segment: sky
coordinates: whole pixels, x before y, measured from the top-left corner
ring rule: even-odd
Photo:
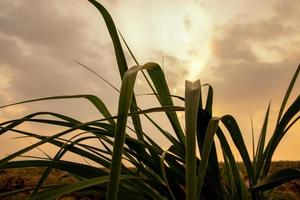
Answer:
[[[119,30],[123,35],[140,63],[156,62],[162,65],[172,93],[178,95],[184,95],[184,80],[193,80],[200,79],[202,83],[210,83],[214,89],[214,116],[231,114],[237,119],[248,147],[251,147],[251,117],[253,118],[255,138],[257,140],[269,101],[271,101],[270,121],[275,122],[281,101],[291,78],[300,60],[300,23],[300,0],[228,0],[222,3],[216,0],[154,0],[150,1],[132,0],[101,1],[111,14]],[[24,100],[55,95],[92,94],[99,96],[107,105],[114,115],[117,111],[118,95],[110,86],[77,64],[76,60],[90,67],[118,88],[121,84],[111,40],[102,18],[94,7],[84,0],[39,0],[0,0],[0,106]],[[96,110],[85,100],[58,100],[56,101],[40,102],[0,109],[0,121],[18,118],[37,111],[50,111],[63,113],[84,121],[96,119],[100,117]],[[275,153],[274,160],[300,160],[300,155],[296,149],[300,145],[299,122],[284,138]],[[17,135],[10,133],[1,136],[0,144],[2,148],[1,157],[27,145],[35,140],[11,139]],[[33,130],[47,134],[53,134],[57,129],[27,124],[23,126],[24,130]],[[136,89],[136,93],[144,93],[148,91],[142,78],[138,76]],[[143,108],[151,107],[152,102],[141,96],[138,100]],[[300,92],[300,85],[298,80],[291,97],[292,101]],[[135,65],[129,54],[125,52],[130,66]],[[268,131],[272,132],[273,122]],[[168,144],[163,144],[167,148]]]

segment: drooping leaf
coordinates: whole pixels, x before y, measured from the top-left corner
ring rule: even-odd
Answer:
[[[251,189],[255,190],[259,190],[262,191],[270,189],[272,189],[275,187],[285,183],[291,180],[298,179],[300,178],[300,169],[298,168],[287,168],[282,170],[281,170],[274,173],[268,176],[263,179],[256,185]]]
[[[49,200],[57,198],[69,193],[83,189],[108,182],[109,178],[109,176],[100,176],[102,177],[98,177],[92,178],[87,180],[61,187],[57,189],[47,190],[41,191],[43,192],[38,193],[30,198],[32,200],[38,200],[42,199]],[[119,178],[122,180],[123,179],[139,179],[139,177],[127,175],[123,175]]]
[[[152,81],[157,92],[157,98],[161,105],[162,106],[172,106],[174,105],[171,96],[170,98],[170,93],[168,85],[164,74],[161,68],[158,64],[154,63],[147,63],[144,65],[147,69],[147,71]],[[185,137],[182,129],[177,116],[175,112],[166,112],[167,116],[173,128],[178,139],[182,145],[184,145],[185,139]],[[162,94],[164,95],[159,95]]]

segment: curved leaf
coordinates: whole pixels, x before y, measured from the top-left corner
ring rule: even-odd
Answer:
[[[255,190],[259,190],[262,191],[274,188],[275,187],[285,183],[291,180],[300,178],[300,169],[298,168],[288,168],[276,172],[261,180],[261,182],[260,182],[251,189]]]
[[[165,76],[160,66],[156,63],[149,62],[151,63],[147,63],[143,66],[146,68],[149,75],[154,85],[157,92],[157,98],[161,105],[164,106],[172,106],[174,105],[171,96],[170,98],[170,93],[168,85],[166,81]],[[185,137],[182,129],[177,116],[175,112],[166,112],[167,116],[173,128],[178,139],[181,143],[183,146],[185,141]],[[164,95],[159,95],[162,94]]]
[[[66,194],[83,189],[108,182],[109,178],[109,176],[100,176],[102,177],[97,177],[86,180],[76,183],[58,188],[59,189],[45,190],[43,191],[38,193],[30,198],[32,200],[38,200],[42,199],[47,200],[56,199],[54,198],[60,197]],[[127,175],[124,175],[120,177],[121,180],[126,179],[140,179],[139,177]]]

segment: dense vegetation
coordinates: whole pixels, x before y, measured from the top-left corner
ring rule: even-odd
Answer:
[[[53,199],[75,191],[83,193],[97,193],[101,196],[105,195],[107,199],[186,199],[190,200],[199,199],[263,199],[270,194],[270,190],[281,184],[300,176],[300,168],[286,168],[270,174],[270,167],[273,154],[281,140],[291,127],[299,120],[300,100],[299,95],[290,105],[286,105],[300,70],[300,65],[296,70],[285,95],[278,114],[278,118],[270,140],[266,140],[270,106],[267,109],[260,136],[252,161],[244,141],[243,136],[236,121],[232,115],[225,115],[217,118],[212,112],[213,100],[213,89],[209,84],[201,85],[199,80],[193,82],[185,81],[185,97],[171,95],[164,73],[159,65],[151,62],[141,65],[136,60],[136,66],[128,68],[117,30],[110,15],[102,5],[94,0],[89,0],[98,10],[104,19],[112,40],[122,83],[119,93],[118,115],[113,117],[102,100],[96,96],[92,95],[57,96],[31,100],[4,106],[5,107],[28,102],[75,98],[84,98],[91,102],[102,115],[102,119],[83,123],[76,119],[62,114],[50,112],[41,112],[33,113],[22,118],[0,123],[0,134],[16,132],[28,137],[39,139],[40,141],[10,155],[0,160],[0,169],[35,167],[46,168],[34,188],[26,188],[31,191],[30,199]],[[138,73],[142,74],[161,106],[141,110],[137,104],[134,88],[136,77]],[[55,155],[44,159],[36,158],[14,161],[17,157],[46,143],[53,144],[61,149]],[[39,123],[57,126],[65,127],[65,130],[51,136],[46,136],[25,131],[19,128],[23,123]],[[69,173],[77,182],[48,186],[45,182],[53,169],[58,169]],[[156,128],[171,144],[167,149],[162,148],[143,127],[142,115],[153,124]],[[166,131],[148,115],[153,112],[166,115],[172,127],[172,132]],[[66,152],[72,152],[98,165],[91,165],[62,160]],[[235,159],[228,138],[232,140],[242,159],[248,181],[241,173],[241,169]],[[215,143],[217,139],[220,143],[223,155],[224,164],[220,164],[217,156]],[[185,112],[185,131],[182,127],[177,116],[177,112]],[[97,140],[103,145],[99,146],[88,145],[84,142],[91,139]],[[202,100],[201,87],[208,87],[206,102]],[[183,107],[174,105],[173,97],[185,102]],[[75,137],[67,140],[63,136],[80,131]],[[0,194],[0,196],[14,195],[22,190],[14,191]],[[132,118],[132,125],[127,123],[128,118]],[[135,133],[134,137],[128,133],[129,130]],[[123,42],[135,60],[125,41]],[[198,149],[200,156],[196,154]]]
[[[40,178],[44,171],[44,168],[18,168],[16,169],[9,169],[0,171],[0,193],[4,192],[8,193],[9,191],[14,192],[18,190],[24,191],[17,194],[10,196],[3,197],[0,199],[6,200],[25,199],[30,195],[30,191],[35,187],[36,183]],[[273,190],[268,191],[268,197],[273,200],[298,200],[300,197],[300,179],[296,180],[290,181],[277,187]],[[52,186],[62,184],[71,184],[77,182],[76,179],[66,172],[54,168],[43,185]],[[77,191],[63,196],[58,199],[65,200],[77,200],[75,199],[93,200],[104,199],[104,195],[96,192],[88,192]],[[300,168],[300,161],[273,161],[271,164],[271,173],[281,170],[288,167]],[[239,163],[238,167],[242,173],[243,177],[246,178],[247,174],[244,167],[242,163]],[[220,167],[223,168],[223,163],[220,163]]]

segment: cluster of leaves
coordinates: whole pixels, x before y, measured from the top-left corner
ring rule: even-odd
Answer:
[[[171,95],[163,72],[160,66],[155,63],[139,64],[124,41],[127,48],[136,62],[136,66],[128,68],[117,30],[110,15],[102,5],[94,0],[89,0],[98,10],[104,19],[113,43],[122,83],[120,90],[116,89],[119,93],[118,116],[113,116],[98,96],[88,95],[59,96],[35,99],[6,106],[38,101],[74,98],[83,98],[91,102],[102,115],[103,119],[83,123],[71,117],[56,113],[48,112],[37,112],[18,119],[2,122],[0,133],[16,132],[28,137],[36,138],[40,141],[35,143],[0,160],[0,169],[34,167],[45,167],[45,171],[34,188],[25,188],[0,194],[1,197],[12,195],[26,191],[31,191],[30,199],[53,199],[72,192],[85,193],[96,193],[109,199],[186,199],[190,200],[199,199],[257,199],[264,198],[265,192],[285,182],[300,177],[300,170],[291,168],[285,169],[270,175],[269,170],[273,154],[281,140],[290,128],[299,120],[300,100],[299,96],[286,108],[288,100],[300,70],[300,65],[296,70],[282,103],[275,128],[270,140],[266,142],[266,137],[270,106],[268,107],[258,143],[253,160],[251,160],[241,132],[235,119],[230,115],[225,115],[221,117],[213,117],[213,89],[209,84],[201,85],[199,81],[185,83],[185,98]],[[134,90],[137,73],[142,73],[161,106],[142,110],[138,107]],[[53,157],[41,158],[36,158],[14,161],[17,157],[46,143],[59,147],[59,151]],[[25,123],[39,123],[62,127],[66,129],[51,136],[46,136],[21,130],[17,127]],[[49,186],[44,183],[52,169],[59,169],[68,172],[78,181],[71,184],[55,185]],[[143,129],[141,115],[151,122],[156,128],[171,144],[168,149],[164,149],[152,139],[147,131]],[[228,137],[232,140],[240,155],[244,164],[249,181],[248,185],[242,176],[228,141]],[[172,127],[172,133],[165,130],[148,115],[153,112],[160,113],[166,115]],[[91,165],[62,160],[62,158],[68,151],[92,161],[98,165]],[[220,166],[216,151],[215,140],[219,140],[223,153],[224,165]],[[185,132],[180,124],[176,112],[185,112]],[[102,146],[91,146],[84,142],[92,139],[98,140]],[[208,87],[206,102],[202,101],[201,87]],[[70,140],[64,140],[64,136],[77,131],[82,131]],[[172,98],[176,98],[184,102],[184,107],[174,105]],[[127,124],[128,118],[132,119],[133,128]],[[129,129],[137,135],[131,136],[127,133]],[[224,125],[221,130],[219,123]],[[196,156],[199,151],[201,156]]]

